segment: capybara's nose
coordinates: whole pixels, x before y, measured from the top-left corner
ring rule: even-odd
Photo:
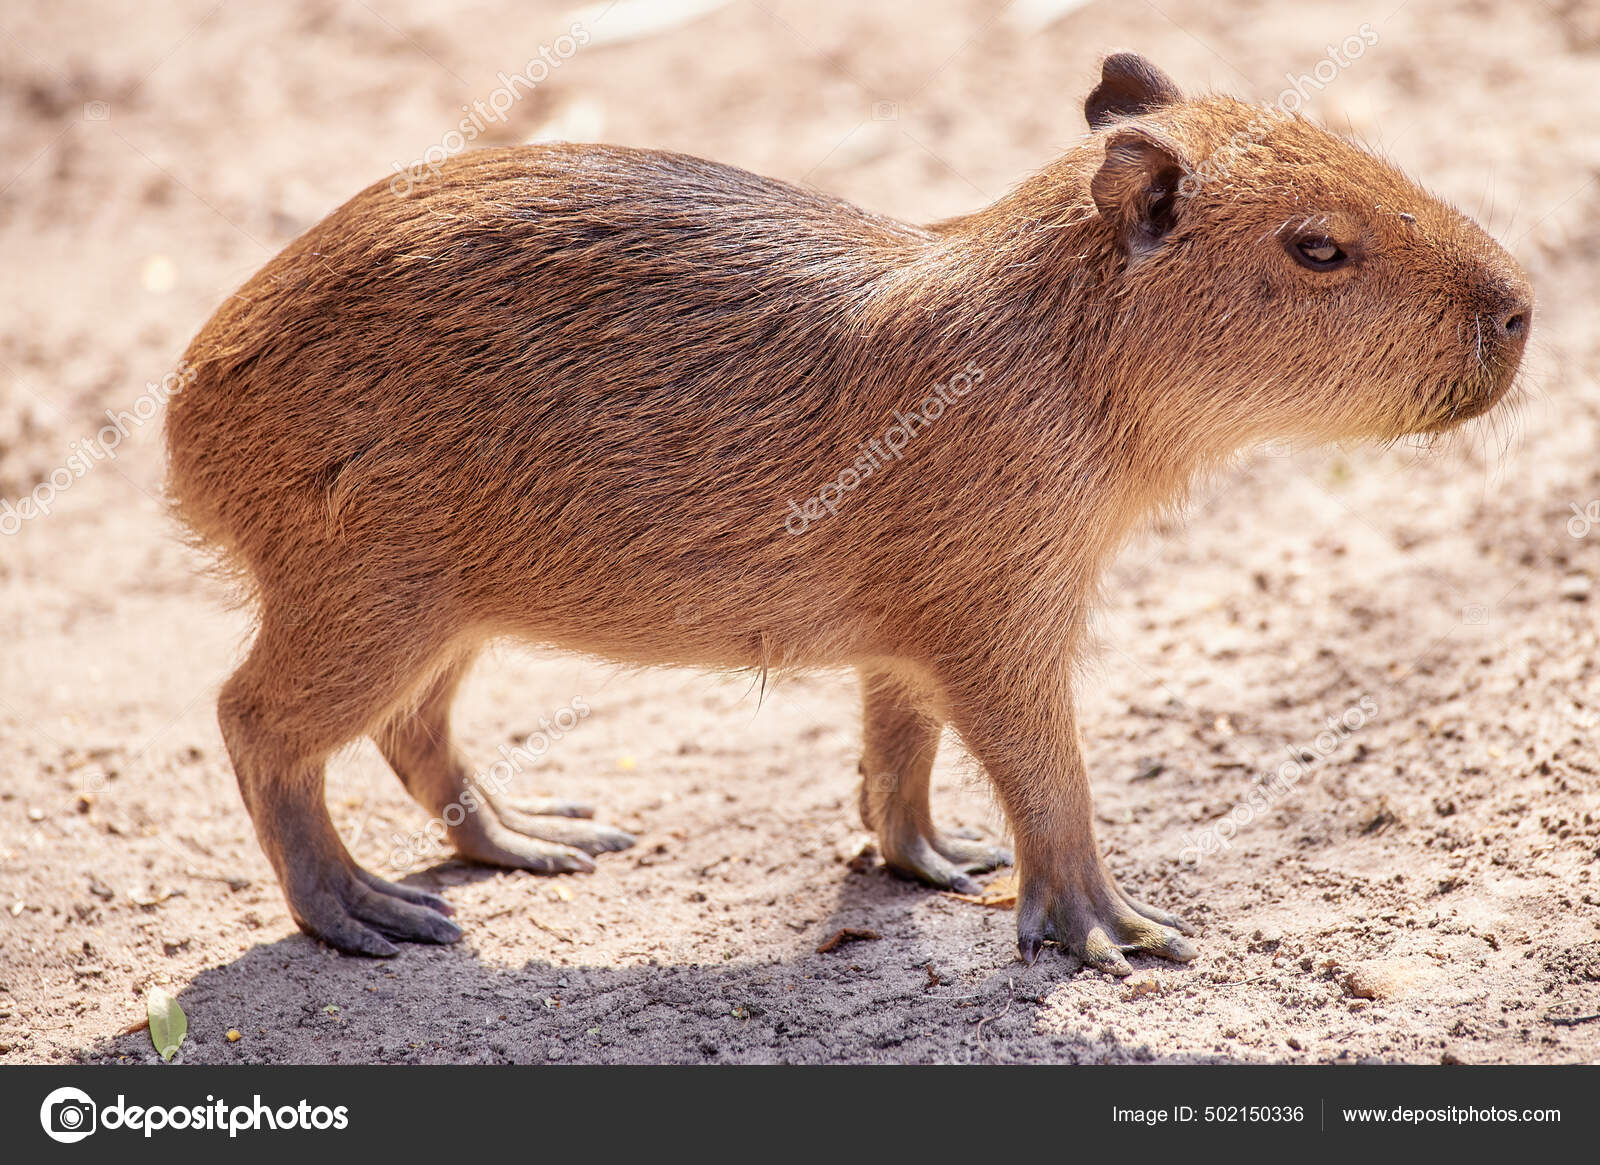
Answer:
[[[1498,333],[1501,338],[1513,342],[1524,342],[1531,327],[1532,304],[1520,299],[1512,308],[1499,312],[1495,320]]]
[[[1505,344],[1520,347],[1526,340],[1531,328],[1533,309],[1533,299],[1531,287],[1521,272],[1514,268],[1495,271],[1481,285],[1486,311],[1485,323],[1492,331],[1495,338]]]

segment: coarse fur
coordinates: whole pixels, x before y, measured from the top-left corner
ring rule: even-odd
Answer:
[[[194,377],[169,410],[170,492],[180,517],[252,588],[261,624],[249,658],[224,687],[218,711],[245,801],[301,927],[348,951],[389,955],[393,939],[454,939],[442,901],[361,871],[335,835],[322,798],[323,761],[339,746],[370,733],[426,810],[444,817],[466,857],[538,870],[586,869],[590,854],[632,840],[554,805],[532,815],[472,786],[447,730],[450,697],[475,652],[502,635],[631,664],[763,669],[852,666],[862,673],[865,711],[862,810],[891,865],[936,885],[972,888],[969,872],[1009,861],[1006,851],[939,833],[929,815],[927,785],[941,726],[951,724],[993,782],[1014,834],[1020,871],[1019,942],[1028,960],[1052,938],[1097,967],[1126,973],[1125,950],[1193,958],[1181,921],[1118,890],[1097,847],[1071,688],[1086,615],[1107,564],[1132,531],[1242,449],[1272,438],[1317,442],[1438,432],[1489,409],[1511,386],[1531,322],[1531,293],[1516,263],[1477,226],[1368,152],[1308,122],[1218,95],[1189,100],[1154,66],[1125,53],[1108,58],[1088,108],[1092,133],[986,210],[925,228],[899,223],[823,194],[684,155],[587,144],[469,152],[402,196],[374,184],[291,244],[220,308],[185,354]],[[1346,262],[1315,271],[1301,257],[1332,247]]]

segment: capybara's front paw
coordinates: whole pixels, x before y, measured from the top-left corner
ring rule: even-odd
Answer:
[[[1025,872],[1018,907],[1019,952],[1025,963],[1034,964],[1046,940],[1053,940],[1093,968],[1124,977],[1132,972],[1124,953],[1150,954],[1181,962],[1193,960],[1199,951],[1184,935],[1193,933],[1192,928],[1178,917],[1142,903],[1124,893],[1105,869],[1092,869],[1066,879],[1050,879]]]
[[[297,863],[283,883],[292,916],[303,931],[346,953],[389,958],[399,952],[392,940],[433,943],[455,943],[462,935],[461,929],[444,917],[454,909],[442,899],[426,892],[388,882],[350,862],[331,861],[324,863]]]

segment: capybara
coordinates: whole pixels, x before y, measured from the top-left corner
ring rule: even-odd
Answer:
[[[1126,952],[1193,959],[1186,923],[1121,891],[1098,850],[1072,687],[1105,566],[1140,524],[1182,501],[1190,481],[1267,439],[1314,442],[1438,433],[1489,410],[1512,386],[1531,325],[1531,289],[1514,260],[1476,225],[1367,151],[1298,117],[1217,95],[1191,99],[1142,57],[1114,54],[1087,102],[1088,135],[986,210],[926,227],[904,224],[815,191],[679,154],[595,145],[554,145],[469,152],[402,191],[377,182],[290,244],[220,308],[186,352],[193,377],[169,410],[170,491],[178,516],[245,586],[260,618],[250,655],[220,691],[219,720],[247,809],[301,928],[347,952],[390,956],[394,940],[454,941],[447,903],[359,868],[334,830],[324,802],[325,758],[367,734],[466,859],[544,872],[589,870],[589,855],[633,840],[558,802],[519,807],[475,780],[450,737],[449,704],[470,661],[488,641],[504,636],[629,664],[765,671],[854,667],[865,698],[861,809],[890,867],[937,887],[971,889],[969,874],[1011,861],[1007,850],[940,832],[929,811],[929,775],[942,727],[949,724],[985,771],[1007,816],[1019,871],[1019,948],[1030,963],[1050,939],[1098,969],[1127,973]]]

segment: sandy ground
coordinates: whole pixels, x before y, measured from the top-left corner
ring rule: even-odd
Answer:
[[[457,708],[465,743],[482,763],[579,696],[593,709],[521,786],[591,800],[642,840],[588,876],[547,879],[435,862],[413,877],[456,903],[467,938],[453,949],[407,948],[392,962],[340,958],[295,931],[239,801],[213,717],[214,695],[250,637],[162,517],[159,423],[132,421],[128,440],[0,544],[0,1061],[151,1061],[138,1021],[150,986],[168,985],[190,1016],[184,1062],[1243,1061],[1600,1061],[1600,1023],[1556,1023],[1600,1012],[1600,758],[1600,654],[1591,581],[1600,571],[1600,350],[1594,326],[1600,205],[1600,4],[1570,0],[1284,4],[1163,1],[857,4],[746,0],[650,29],[636,4],[578,13],[558,3],[477,3],[446,19],[431,2],[201,2],[132,8],[96,2],[8,6],[0,22],[0,252],[0,499],[31,491],[115,410],[132,410],[223,296],[287,241],[367,182],[416,157],[576,19],[593,33],[483,141],[560,136],[676,148],[834,190],[883,211],[922,220],[979,207],[1082,131],[1081,104],[1102,51],[1133,46],[1183,82],[1268,100],[1367,24],[1378,41],[1308,102],[1314,116],[1362,136],[1489,225],[1528,266],[1541,295],[1524,405],[1439,451],[1269,449],[1202,491],[1186,525],[1136,542],[1117,565],[1101,620],[1106,646],[1083,695],[1101,831],[1125,885],[1197,922],[1202,956],[1187,968],[1141,961],[1132,989],[1053,951],[1031,970],[1014,960],[1014,916],[907,885],[856,856],[857,695],[849,675],[796,678],[759,697],[750,678],[631,672],[506,648],[477,667]],[[388,873],[393,841],[424,822],[369,744],[331,766],[334,819],[362,863]],[[1192,849],[1264,772],[1302,754],[1315,758],[1297,787],[1195,863]],[[1001,828],[981,780],[951,741],[941,756],[935,801],[946,824]],[[869,928],[882,937],[815,953],[841,927]],[[1331,716],[1360,726],[1319,740]]]

